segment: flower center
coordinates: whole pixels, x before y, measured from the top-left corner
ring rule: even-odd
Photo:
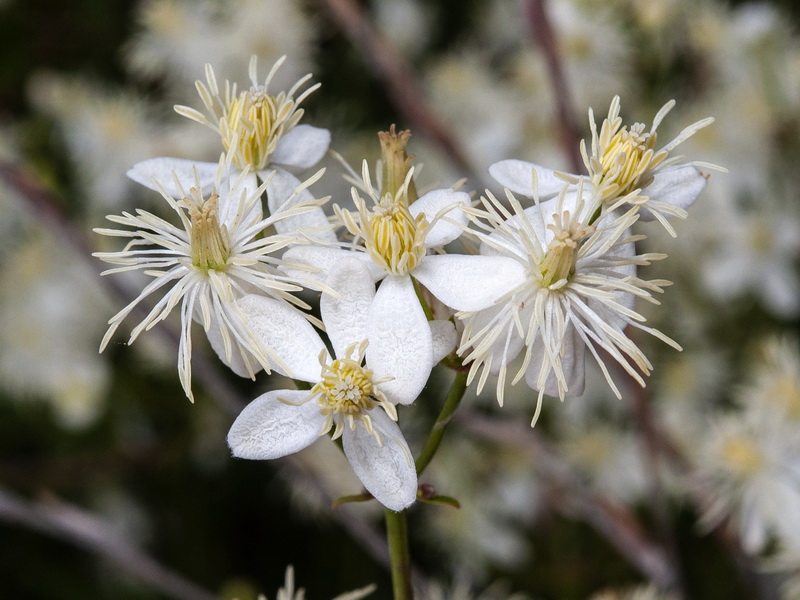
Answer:
[[[223,145],[226,151],[234,150],[234,163],[243,170],[247,165],[256,170],[260,170],[266,167],[284,130],[281,125],[286,116],[279,115],[279,108],[285,108],[283,94],[277,97],[267,94],[263,88],[259,87],[242,92],[231,100],[225,115],[220,120],[219,126]]]
[[[323,366],[322,380],[312,388],[312,393],[319,394],[318,399],[323,414],[346,415],[355,415],[371,409],[377,404],[372,396],[375,390],[372,380],[372,372],[363,368],[357,361],[350,359],[336,359],[329,365]]]
[[[345,351],[347,358],[337,359],[327,364],[327,351],[323,350],[319,358],[322,369],[321,380],[313,386],[308,399],[316,398],[320,411],[326,418],[320,432],[322,436],[335,426],[332,438],[336,439],[342,435],[346,423],[352,431],[359,422],[382,444],[381,437],[373,427],[369,411],[378,406],[382,407],[391,419],[397,421],[397,412],[395,407],[378,388],[378,384],[386,380],[373,381],[372,372],[361,366],[367,345],[365,340],[360,345],[352,344]]]
[[[740,475],[746,475],[755,473],[762,468],[764,461],[762,454],[759,451],[750,441],[739,437],[730,437],[723,442],[722,449],[722,457],[725,463],[730,470]]]
[[[212,194],[207,200],[203,199],[201,193],[195,188],[190,188],[191,198],[184,198],[184,203],[188,204],[191,223],[191,232],[190,239],[193,265],[206,274],[209,270],[222,271],[226,270],[228,260],[231,255],[229,236],[226,227],[220,225],[218,218],[218,194]]]
[[[413,271],[425,255],[424,239],[427,229],[427,221],[422,213],[415,219],[411,214],[402,196],[393,198],[387,193],[367,218],[364,229],[366,248],[375,262],[394,275],[404,275]]]
[[[566,280],[575,273],[580,241],[590,234],[596,229],[592,226],[571,221],[569,211],[565,211],[562,215],[554,214],[555,223],[550,224],[546,227],[555,233],[554,237],[549,244],[547,250],[539,264],[541,276],[541,283],[543,287],[549,287],[561,281]]]
[[[647,183],[643,177],[647,172],[653,169],[666,158],[667,152],[655,153],[654,148],[656,141],[656,132],[649,133],[644,131],[644,123],[635,123],[629,130],[624,126],[619,129],[606,146],[601,154],[599,162],[602,167],[602,172],[594,174],[593,179],[598,189],[602,190],[602,194],[604,201],[609,198],[627,194]]]

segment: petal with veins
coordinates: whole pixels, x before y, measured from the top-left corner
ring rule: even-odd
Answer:
[[[431,330],[416,294],[410,277],[387,276],[379,287],[367,319],[367,334],[369,342],[366,353],[367,367],[372,370],[376,381],[385,377],[392,379],[380,384],[380,388],[392,403],[409,404],[415,400],[427,382],[433,363],[433,351]]]
[[[352,344],[360,344],[367,336],[367,317],[375,295],[375,285],[367,269],[362,262],[351,256],[338,262],[331,271],[327,284],[341,295],[338,299],[323,291],[320,301],[321,316],[325,324],[327,333],[337,358],[346,358],[345,349]]]
[[[529,198],[538,196],[542,201],[558,194],[567,183],[555,175],[555,171],[535,164],[515,159],[509,159],[495,163],[489,167],[489,173],[495,180],[515,194],[519,194]],[[533,189],[532,171],[536,171],[538,188]]]
[[[278,142],[271,158],[271,162],[291,170],[301,170],[309,168],[319,162],[325,154],[330,144],[331,137],[329,130],[300,123],[284,134]]]
[[[431,191],[421,197],[409,206],[409,211],[415,218],[420,214],[424,214],[428,223],[433,222],[436,217],[440,217],[427,232],[425,238],[426,247],[442,246],[456,239],[463,232],[468,220],[460,207],[469,205],[469,197],[467,193],[454,191],[448,188]]]
[[[309,396],[309,392],[304,390],[274,390],[260,396],[247,405],[234,422],[228,434],[227,440],[234,456],[245,459],[260,460],[275,459],[295,453],[309,446],[319,437],[319,433],[325,418],[320,412],[318,404],[314,401],[302,402]]]
[[[346,428],[342,436],[344,451],[354,471],[365,487],[376,499],[391,510],[400,511],[412,504],[416,498],[418,482],[414,463],[407,444],[397,424],[393,421],[380,409],[374,409],[368,413],[374,429],[380,438],[381,443],[362,426],[356,426],[353,430]]]
[[[237,304],[244,315],[246,323],[263,346],[269,348],[291,369],[291,373],[285,373],[276,365],[276,371],[302,381],[314,383],[320,379],[319,354],[325,347],[322,340],[300,311],[284,303],[263,296],[249,295],[238,300]]]
[[[522,283],[526,277],[525,268],[517,261],[509,257],[473,255],[432,255],[426,257],[413,273],[414,277],[421,283],[438,299],[446,305],[459,311],[476,311],[490,307],[500,295]]]
[[[188,193],[189,189],[196,186],[195,173],[197,169],[202,196],[207,196],[213,189],[219,164],[210,162],[199,162],[190,160],[167,157],[160,157],[139,162],[126,172],[127,176],[134,181],[152,190],[161,191],[152,181],[156,180],[172,196],[179,199]],[[177,177],[183,189],[182,191],[174,184],[173,171]]]

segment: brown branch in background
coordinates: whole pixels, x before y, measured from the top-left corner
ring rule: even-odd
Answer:
[[[514,420],[484,417],[475,413],[464,412],[455,416],[455,423],[465,430],[495,443],[519,445],[528,450],[532,460],[545,478],[557,489],[563,489],[563,503],[558,507],[570,516],[577,515],[597,530],[637,569],[662,589],[674,589],[677,584],[677,574],[661,549],[648,540],[636,517],[625,507],[612,499],[592,491],[576,475],[570,465],[560,458],[536,430],[530,428],[527,423]]]
[[[35,214],[37,222],[63,241],[66,247],[87,263],[92,271],[98,273],[97,286],[124,305],[128,304],[133,296],[114,279],[99,276],[99,263],[92,256],[86,239],[71,223],[61,208],[59,200],[16,163],[0,162],[0,177],[27,203],[25,207]],[[193,350],[193,376],[198,380],[226,414],[232,418],[236,417],[248,401],[231,386],[220,372],[219,363],[211,358],[201,345]],[[389,567],[389,556],[385,536],[362,512],[350,506],[343,506],[331,512],[332,518],[380,564]],[[303,481],[330,505],[335,499],[333,492],[299,459],[293,456],[281,458],[281,466],[287,469],[296,480]],[[36,514],[18,510],[20,505],[9,501],[5,506],[6,511],[0,510],[0,520],[12,519],[20,523],[32,526],[43,519]],[[162,322],[150,332],[177,352],[179,335],[167,322]],[[84,547],[88,547],[99,539],[91,536],[71,539],[76,543],[79,539]],[[146,316],[146,307],[139,305],[130,316],[131,320]],[[416,569],[413,575],[416,585],[425,585],[423,578]],[[104,554],[108,551],[101,545],[92,549],[99,554]],[[49,532],[54,531],[43,527],[35,527],[42,531]]]
[[[639,439],[643,447],[643,460],[648,478],[648,490],[651,502],[651,508],[662,544],[676,570],[680,576],[679,568],[680,562],[677,541],[674,534],[671,513],[662,475],[662,455],[660,438],[651,410],[651,401],[646,389],[641,387],[632,378],[627,376],[628,389]],[[685,586],[681,576],[679,592],[682,599],[687,597]]]
[[[32,529],[67,541],[114,563],[122,570],[134,576],[165,595],[182,600],[215,600],[216,596],[164,567],[128,543],[107,523],[93,514],[52,497],[33,502],[28,501],[0,488],[0,520],[27,526]]]
[[[679,562],[677,544],[670,526],[668,497],[660,473],[661,468],[667,465],[680,477],[684,479],[689,499],[698,515],[703,515],[714,500],[704,489],[701,482],[696,481],[693,466],[665,431],[660,427],[652,410],[652,401],[648,388],[644,388],[613,360],[609,360],[617,374],[624,380],[631,400],[632,411],[645,452],[645,463],[651,476],[650,491],[655,519],[670,557],[675,565]],[[732,560],[743,582],[747,586],[752,598],[766,600],[777,600],[776,592],[758,578],[754,561],[744,552],[739,534],[729,518],[724,518],[710,532]],[[629,326],[625,331],[627,337],[632,338],[636,331]]]
[[[397,110],[408,122],[412,130],[417,131],[433,140],[465,175],[476,175],[475,170],[448,129],[429,107],[420,88],[419,84],[410,65],[398,50],[377,28],[370,20],[356,0],[317,0],[328,12],[353,45],[359,50],[377,78],[385,84],[389,98]]]
[[[528,0],[525,5],[525,10],[533,38],[543,52],[553,91],[557,111],[560,141],[573,173],[581,173],[585,171],[579,148],[581,137],[580,130],[574,117],[573,104],[570,91],[565,77],[554,31],[545,6],[545,0]]]

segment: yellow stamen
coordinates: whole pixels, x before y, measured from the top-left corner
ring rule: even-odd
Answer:
[[[362,215],[362,222],[366,219],[364,235],[366,247],[374,261],[390,273],[396,275],[404,275],[413,271],[425,255],[424,239],[428,224],[423,213],[415,219],[411,214],[401,195],[393,198],[387,194],[376,207],[371,215]]]
[[[219,224],[218,215],[218,195],[214,194],[205,201],[202,196],[196,188],[190,190],[192,198],[184,198],[184,203],[188,205],[191,222],[191,234],[192,264],[206,274],[209,270],[222,271],[226,270],[228,260],[231,255],[229,237],[226,226]]]
[[[272,96],[259,89],[252,89],[241,93],[232,100],[225,115],[220,121],[220,132],[224,148],[228,151],[234,149],[234,163],[242,169],[248,166],[257,170],[265,168],[284,129],[279,126],[278,109],[283,103],[283,94],[277,97]]]
[[[548,287],[562,280],[568,279],[575,271],[579,246],[579,242],[594,231],[594,226],[583,226],[570,220],[570,211],[565,211],[563,215],[554,214],[555,223],[546,226],[556,234],[548,246],[547,250],[539,265],[542,278],[542,287]]]
[[[656,132],[644,132],[644,123],[635,123],[629,130],[624,126],[618,129],[604,147],[599,160],[603,172],[593,174],[594,184],[602,191],[604,200],[627,194],[648,184],[646,175],[658,166],[667,156],[666,152],[656,152],[654,149],[657,137]]]

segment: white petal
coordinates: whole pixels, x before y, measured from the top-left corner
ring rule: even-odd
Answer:
[[[245,459],[260,460],[274,459],[295,453],[309,446],[317,439],[324,420],[316,401],[309,401],[299,405],[294,405],[281,402],[279,397],[293,403],[299,403],[309,396],[309,392],[304,390],[274,390],[257,398],[247,405],[234,422],[228,434],[227,440],[234,456]]]
[[[160,157],[139,162],[126,172],[127,176],[134,181],[150,189],[160,191],[153,181],[155,179],[172,196],[179,199],[192,188],[196,186],[195,171],[196,168],[202,193],[205,198],[213,189],[218,168],[218,163],[199,162],[190,160],[167,157]],[[183,193],[174,183],[173,171],[183,187]]]
[[[290,173],[280,168],[266,170],[264,174],[274,171],[272,176],[267,185],[268,206],[271,215],[277,215],[301,202],[311,202],[315,198],[309,190],[304,188],[299,193],[295,192],[301,184],[300,180]],[[324,241],[336,242],[336,236],[324,211],[321,207],[315,207],[299,215],[281,219],[275,222],[275,230],[281,234],[293,233],[299,229],[311,229],[306,232],[310,237]]]
[[[564,188],[567,182],[555,176],[555,171],[532,163],[514,159],[510,159],[495,163],[489,167],[489,173],[496,181],[514,193],[530,198],[534,198],[534,191],[532,185],[532,171],[537,171],[538,197],[543,200],[556,195]]]
[[[566,383],[566,396],[575,397],[583,394],[585,387],[585,346],[574,326],[569,324],[565,333],[563,343],[563,355],[560,360]],[[537,383],[542,363],[545,359],[544,345],[538,337],[533,343],[530,363],[525,374],[526,383],[534,390],[542,389],[545,394],[552,396],[559,397],[558,381],[553,371],[549,373],[541,389]]]
[[[382,409],[376,408],[368,413],[372,421],[373,428],[377,431],[381,439],[382,444],[359,423],[353,431],[346,427],[342,436],[344,451],[355,473],[368,491],[383,505],[395,511],[400,511],[412,504],[416,498],[418,484],[415,467],[407,444],[397,424],[388,417]]]
[[[322,159],[330,144],[331,136],[328,130],[305,124],[299,124],[281,137],[276,146],[271,158],[271,162],[293,170],[304,170],[316,164]]]
[[[490,307],[499,297],[526,280],[525,268],[517,261],[512,258],[501,256],[465,255],[436,255],[426,256],[412,274],[438,299],[446,305],[456,310],[475,311]]]
[[[353,257],[347,257],[336,264],[327,279],[327,284],[341,295],[338,299],[327,293],[321,294],[320,305],[321,316],[337,358],[346,358],[345,348],[353,343],[358,344],[367,338],[367,317],[375,295],[375,285],[364,263]]]
[[[367,253],[348,250],[339,248],[310,245],[297,245],[287,250],[283,255],[282,260],[288,264],[281,266],[281,270],[292,276],[301,280],[305,279],[320,282],[326,282],[329,274],[338,261],[354,258],[360,261],[368,270],[374,282],[385,276],[386,272],[373,261]],[[303,269],[303,265],[310,266],[311,270]]]
[[[436,364],[451,353],[455,348],[458,341],[458,335],[456,331],[455,326],[451,321],[445,320],[435,320],[428,323],[431,329],[432,337],[433,361]]]
[[[408,404],[416,400],[426,383],[434,363],[431,330],[413,287],[410,277],[387,276],[379,287],[369,313],[367,331],[369,343],[366,354],[367,367],[373,371],[374,378],[393,377],[390,381],[380,384],[380,389],[392,403]]]
[[[644,188],[642,193],[648,196],[651,201],[663,202],[684,209],[690,207],[698,197],[708,183],[706,177],[700,173],[696,167],[689,165],[671,166],[657,171],[652,182]],[[655,217],[644,205],[639,213],[642,220],[651,220]]]
[[[425,238],[425,246],[430,247],[441,246],[455,240],[462,232],[468,221],[466,216],[461,209],[462,206],[468,206],[470,201],[468,194],[447,189],[434,190],[425,194],[409,206],[412,216],[416,217],[423,212],[429,224],[441,213],[439,218],[428,231]],[[447,208],[451,209],[443,213]]]
[[[319,380],[321,371],[318,354],[326,347],[322,340],[300,311],[283,302],[257,295],[248,295],[236,302],[244,315],[245,321],[261,344],[272,351],[292,370],[288,374],[276,366],[276,370],[295,379],[314,383]]]

